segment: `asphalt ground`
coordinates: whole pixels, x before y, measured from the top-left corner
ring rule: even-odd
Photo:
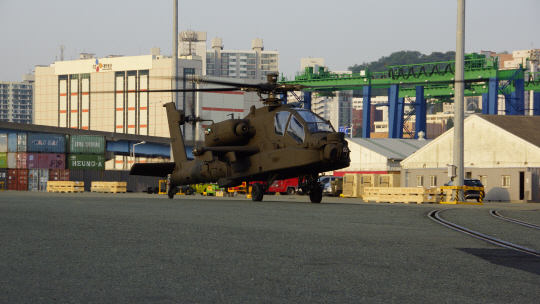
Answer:
[[[364,203],[359,199],[323,198],[322,204],[313,204],[304,196],[265,196],[263,202],[253,202],[244,196],[230,197],[177,196],[171,201],[166,196],[131,193],[123,194],[16,192],[0,192],[0,303],[11,303],[271,303],[537,303],[540,290],[540,258],[505,249],[449,229],[429,219],[426,214],[435,209],[447,209],[440,216],[468,228],[540,249],[538,231],[494,218],[487,213],[493,208],[504,215],[540,224],[540,204],[487,203],[483,206]]]

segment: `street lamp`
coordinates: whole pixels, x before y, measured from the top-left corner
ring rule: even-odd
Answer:
[[[156,119],[157,111],[157,107],[154,107],[154,136],[156,136],[157,118]],[[155,102],[150,102],[150,104],[158,104],[162,102],[163,101],[153,101]]]
[[[147,142],[143,141],[135,144],[133,144],[132,149],[132,156],[134,163],[135,161],[135,146],[141,144],[147,144],[145,143]]]

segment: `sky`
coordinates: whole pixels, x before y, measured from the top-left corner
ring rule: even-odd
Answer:
[[[301,58],[323,58],[331,71],[345,71],[349,66],[377,60],[394,52],[409,50],[424,53],[456,51],[457,0],[336,0],[332,1],[278,0],[267,1],[251,0],[211,0],[185,1],[179,0],[179,30],[207,31],[208,48],[213,37],[222,38],[224,49],[251,50],[251,40],[258,38],[263,40],[265,50],[278,50],[280,55],[279,72],[285,76],[292,76],[299,71]],[[76,59],[79,53],[93,53],[98,59],[112,54],[125,56],[148,55],[152,47],[159,47],[163,55],[172,55],[173,28],[173,0],[143,0],[0,0],[0,26],[2,39],[0,45],[0,81],[21,81],[22,75],[33,72],[36,65],[48,65],[60,58],[60,45],[65,45],[64,60]],[[466,4],[466,24],[465,53],[485,50],[499,52],[540,48],[540,35],[539,0],[468,0]]]

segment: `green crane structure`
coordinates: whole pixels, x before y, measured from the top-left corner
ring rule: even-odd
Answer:
[[[350,90],[363,90],[363,109],[369,109],[371,102],[371,88],[388,88],[389,124],[389,138],[403,138],[404,110],[404,105],[414,105],[416,120],[415,127],[415,139],[420,131],[426,132],[426,99],[431,99],[437,102],[449,102],[454,95],[454,82],[455,61],[440,62],[395,66],[388,66],[388,70],[384,72],[372,72],[368,69],[355,74],[336,74],[328,71],[323,67],[319,67],[317,71],[312,67],[306,67],[304,71],[289,79],[282,76],[279,82],[287,84],[297,84],[319,87],[304,92],[305,107],[311,108],[311,92],[317,92],[322,95],[330,95],[333,91]],[[540,73],[526,73],[527,69],[520,65],[517,69],[499,70],[499,58],[472,53],[465,55],[465,96],[482,96],[482,114],[499,114],[498,103],[499,95],[505,95],[505,115],[525,115],[527,109],[524,97],[524,91],[534,91],[533,115],[540,115]],[[371,125],[369,111],[363,111],[362,134],[364,138],[369,138]],[[416,97],[415,103],[405,103],[405,98]]]

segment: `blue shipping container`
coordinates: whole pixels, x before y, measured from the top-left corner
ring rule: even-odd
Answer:
[[[17,152],[17,144],[18,138],[17,133],[9,133],[8,136],[8,152]]]
[[[27,152],[52,153],[66,153],[66,145],[67,141],[66,136],[67,135],[53,134],[29,133],[27,143]]]

